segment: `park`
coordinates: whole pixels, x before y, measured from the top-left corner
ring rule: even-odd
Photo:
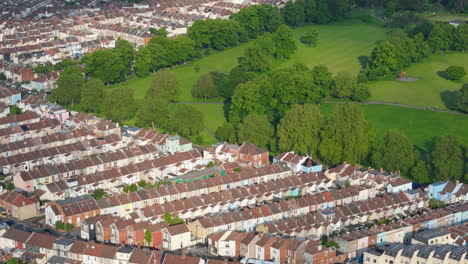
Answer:
[[[325,25],[309,25],[293,28],[293,33],[297,43],[297,51],[288,59],[273,59],[273,69],[287,67],[297,62],[302,62],[310,68],[319,64],[324,64],[335,74],[341,71],[357,74],[377,43],[388,38],[387,33],[388,29],[376,23],[365,23],[358,19],[348,19]],[[405,71],[406,75],[417,78],[415,82],[402,82],[396,79],[370,82],[371,100],[441,109],[448,109],[453,103],[453,93],[461,87],[461,82],[451,81],[444,78],[442,73],[448,65],[461,65],[468,68],[468,54],[459,52],[436,53],[417,64],[410,66]],[[417,146],[423,149],[427,148],[427,144],[436,136],[449,133],[459,136],[464,144],[468,144],[468,134],[463,132],[468,130],[468,116],[464,115],[447,113],[385,105],[361,105],[367,118],[373,121],[377,131],[377,135],[380,139],[388,128],[397,128],[407,134]],[[191,91],[200,76],[213,71],[227,73],[237,65],[238,57],[242,56],[244,48],[252,46],[253,41],[207,55],[171,69],[178,79],[181,91],[179,103],[189,103],[194,107],[204,113],[204,126],[213,132],[226,121],[222,102],[224,98],[213,98],[206,101],[192,96]],[[132,89],[136,101],[142,101],[150,85],[152,76],[125,81],[107,88],[128,87]],[[300,43],[299,38],[310,28],[314,28],[319,32],[320,40],[315,47],[309,47]],[[202,135],[204,145],[209,145],[217,141],[208,130],[203,130]],[[335,106],[323,101],[321,108],[325,115]],[[134,119],[127,121],[129,125],[134,125]],[[199,65],[199,70],[195,71],[195,65]]]

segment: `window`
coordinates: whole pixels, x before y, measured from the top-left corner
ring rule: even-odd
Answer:
[[[366,261],[370,261],[370,258],[368,257],[366,257]]]

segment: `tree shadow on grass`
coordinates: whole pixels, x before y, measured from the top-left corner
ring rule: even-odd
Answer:
[[[445,90],[440,93],[441,99],[446,107],[453,110],[456,110],[456,103],[457,91],[453,91]]]
[[[358,59],[359,62],[362,68],[363,68],[367,65],[369,58],[368,56],[359,56]]]
[[[442,78],[446,80],[450,80],[449,79],[445,71],[437,71],[437,75]]]

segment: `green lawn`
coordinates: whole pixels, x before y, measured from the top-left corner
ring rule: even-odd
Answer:
[[[296,53],[288,60],[274,60],[274,68],[289,66],[296,62],[302,62],[311,67],[318,64],[326,64],[332,72],[347,71],[357,74],[360,68],[360,61],[370,54],[376,42],[385,38],[386,29],[375,25],[366,24],[358,20],[348,20],[326,25],[303,26],[293,29],[298,46]],[[200,65],[200,72],[195,72],[193,65],[182,65],[172,68],[180,83],[181,89],[180,102],[204,102],[204,100],[192,97],[191,90],[200,76],[214,70],[227,73],[237,65],[239,56],[243,55],[244,49],[254,43],[250,42],[209,55],[196,60],[190,63]],[[224,120],[223,109],[221,105],[193,105],[205,113],[205,125],[214,132]],[[135,97],[139,102],[144,98],[145,94],[151,83],[151,76],[132,80],[109,87],[112,88],[124,86],[133,88]],[[319,41],[316,47],[308,47],[300,43],[299,39],[309,28],[316,28],[319,32]],[[205,141],[212,143],[214,140],[205,130],[203,136]],[[219,102],[221,99],[212,99],[208,102]]]
[[[391,81],[384,81],[374,82],[370,84],[371,93],[372,95],[371,100],[405,104],[428,107],[437,107],[443,109],[447,109],[454,104],[454,99],[455,91],[461,88],[463,82],[451,81],[444,78],[444,72],[449,65],[463,66],[468,70],[468,53],[446,53],[445,55],[437,54],[430,57],[415,65],[410,67],[406,71],[406,76],[411,77],[420,78],[415,82],[408,83],[395,80]]]
[[[468,116],[424,110],[382,105],[360,105],[364,110],[366,119],[372,121],[376,130],[377,138],[381,139],[387,130],[392,129],[396,129],[405,133],[412,141],[415,144],[422,149],[427,150],[430,143],[435,137],[449,134],[458,136],[461,140],[463,144],[468,146],[468,120]],[[321,111],[326,117],[330,114],[333,108],[339,104],[326,103],[321,105]]]
[[[214,134],[217,128],[225,121],[223,109],[223,104],[193,104],[191,105],[200,111],[204,114],[204,123],[206,127],[210,129]],[[202,135],[204,140],[204,144],[207,145],[214,143],[216,143],[216,141],[207,131],[203,131]]]
[[[357,20],[347,20],[327,25],[314,25],[295,28],[294,32],[298,45],[298,49],[291,59],[279,65],[283,67],[291,65],[295,62],[302,62],[311,67],[320,64],[324,64],[333,72],[347,71],[357,75],[361,67],[361,62],[366,60],[378,41],[386,39],[386,33],[387,29],[375,25],[367,24]],[[299,42],[300,36],[304,35],[310,28],[314,28],[318,30],[319,34],[319,40],[316,47],[309,47]]]

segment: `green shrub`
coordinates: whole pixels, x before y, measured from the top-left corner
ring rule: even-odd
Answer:
[[[460,80],[465,76],[466,72],[463,66],[449,66],[446,70],[446,74],[448,79],[453,80]]]

